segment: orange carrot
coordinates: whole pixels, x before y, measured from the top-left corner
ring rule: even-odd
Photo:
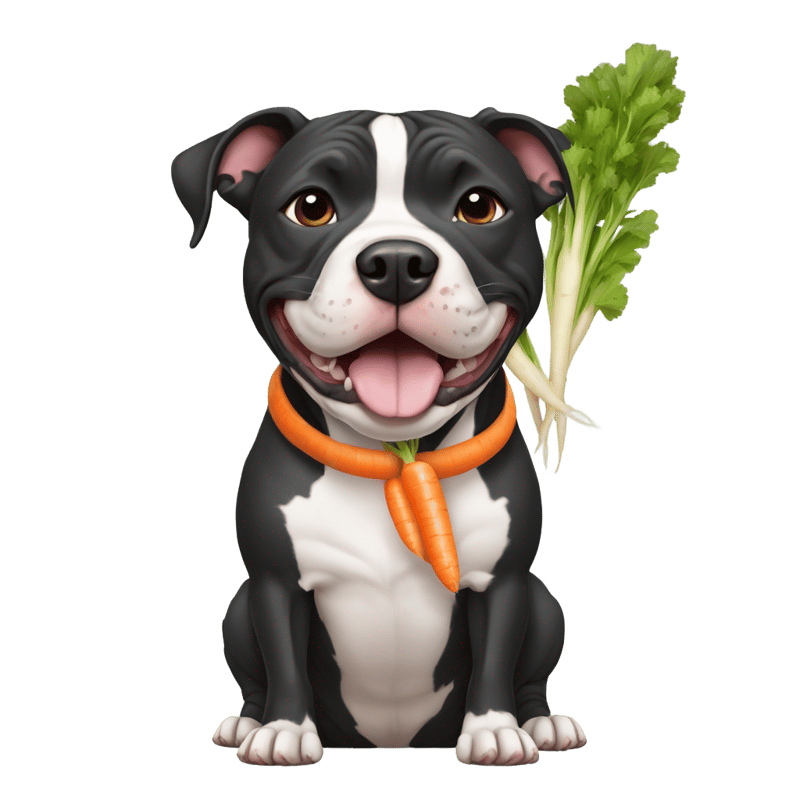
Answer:
[[[402,541],[411,551],[424,560],[429,561],[425,549],[421,532],[401,479],[397,477],[385,481],[385,495],[389,512]]]
[[[291,405],[281,385],[281,367],[277,368],[271,379],[269,390],[269,409],[275,425],[290,442],[314,459],[343,472],[360,477],[384,480],[386,501],[391,517],[402,540],[410,550],[430,563],[439,580],[451,591],[458,592],[460,580],[459,564],[450,520],[440,479],[459,475],[488,461],[503,447],[513,433],[516,422],[513,396],[507,379],[505,405],[499,416],[489,427],[471,439],[436,451],[418,453],[419,439],[391,443],[383,442],[384,452],[337,442],[316,429],[304,420]]]
[[[293,408],[281,385],[281,369],[279,365],[271,379],[268,392],[269,411],[276,425],[283,435],[299,449],[325,464],[339,470],[359,477],[387,479],[398,476],[402,462],[391,453],[363,448],[337,442],[316,429],[304,420]]]
[[[492,426],[468,440],[442,449],[419,453],[416,458],[431,465],[439,479],[455,476],[481,465],[499,452],[509,439],[516,424],[516,410],[511,388],[506,377],[506,395],[504,407]]]
[[[458,560],[451,524],[442,487],[432,466],[422,461],[415,461],[403,464],[401,479],[420,529],[425,549],[435,573],[444,586],[454,593],[458,591],[460,579]]]

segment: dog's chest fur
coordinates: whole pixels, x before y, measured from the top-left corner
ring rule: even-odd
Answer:
[[[378,746],[406,746],[421,727],[439,711],[453,685],[449,684],[434,690],[433,673],[448,641],[455,596],[439,582],[429,565],[411,553],[401,541],[388,514],[382,481],[354,477],[327,467],[322,477],[312,485],[309,497],[297,496],[281,508],[294,549],[303,590],[313,591],[318,612],[329,633],[342,677],[341,694],[361,734]],[[507,543],[510,520],[506,498],[493,499],[478,470],[442,481],[457,547],[462,587],[483,592],[492,580],[492,572]],[[474,402],[444,439],[441,448],[464,440],[474,435]],[[326,414],[330,434],[339,441],[373,448],[375,444]]]

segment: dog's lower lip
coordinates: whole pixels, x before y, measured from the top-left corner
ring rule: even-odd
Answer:
[[[297,358],[305,368],[310,373],[320,382],[332,386],[343,387],[348,396],[347,402],[357,402],[358,398],[354,390],[352,381],[348,374],[350,365],[357,357],[362,348],[334,357],[327,357],[314,353],[301,342],[292,329],[283,311],[284,301],[272,301],[269,307],[269,315],[273,321],[273,325],[286,350]],[[450,391],[470,386],[480,379],[489,367],[513,328],[516,321],[516,313],[509,307],[504,324],[496,338],[484,351],[475,356],[464,359],[454,359],[435,353],[442,368],[445,378],[438,388]],[[398,335],[400,331],[395,331],[392,335]],[[448,375],[453,377],[446,379]]]

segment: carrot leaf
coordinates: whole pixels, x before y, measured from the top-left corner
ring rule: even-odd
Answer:
[[[388,452],[393,453],[401,458],[406,463],[411,463],[415,460],[419,445],[419,439],[412,439],[412,440],[393,442],[395,443],[382,442],[383,448]]]
[[[544,215],[552,223],[556,246],[549,249],[546,264],[546,286],[550,305],[559,255],[563,247],[577,244],[584,261],[579,299],[575,314],[576,321],[587,305],[596,305],[610,320],[622,313],[627,292],[620,285],[621,279],[637,265],[641,256],[635,251],[647,247],[650,236],[657,228],[653,210],[631,218],[630,205],[637,192],[654,184],[658,175],[675,171],[679,154],[664,142],[652,143],[665,126],[678,118],[685,93],[674,86],[677,58],[653,45],[634,44],[627,50],[624,63],[615,67],[602,63],[587,76],[577,77],[577,84],[566,87],[563,98],[574,116],[560,128],[573,145],[563,155],[577,198],[575,216],[566,202],[548,209]]]

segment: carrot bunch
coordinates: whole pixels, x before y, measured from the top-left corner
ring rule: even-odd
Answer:
[[[403,463],[399,476],[391,478],[385,482],[385,494],[388,508],[399,535],[406,546],[418,556],[431,564],[435,573],[444,586],[454,593],[458,591],[460,579],[458,560],[451,524],[443,491],[435,470],[431,464],[416,460],[419,443],[418,439],[383,444],[384,449],[400,457]]]

